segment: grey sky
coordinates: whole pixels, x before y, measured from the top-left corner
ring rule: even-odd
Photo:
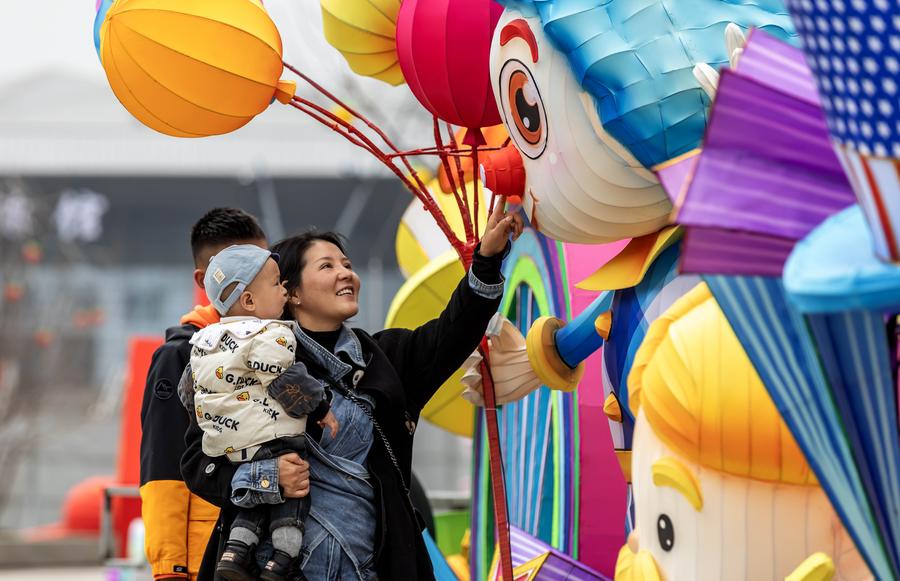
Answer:
[[[20,77],[51,69],[63,69],[75,74],[93,77],[101,82],[102,74],[93,46],[92,31],[95,0],[0,0],[0,54],[6,55],[0,63],[0,83],[5,83]]]
[[[0,54],[5,55],[0,62],[0,85],[28,75],[56,70],[105,82],[101,66],[95,52],[92,38],[95,0],[0,0]],[[325,42],[321,30],[319,4],[318,0],[265,0],[266,7],[282,34],[286,60],[315,75],[351,74],[346,64],[336,51]],[[387,85],[374,81],[380,88]]]
[[[288,107],[276,105],[235,134],[201,141],[170,139],[139,127],[118,103],[109,87],[93,44],[94,0],[0,0],[0,80],[0,173],[123,173],[167,171],[171,173],[236,172],[242,175],[251,167],[264,168],[274,175],[340,174],[348,171],[368,173],[384,171],[374,159],[343,141],[340,137]],[[268,11],[281,32],[285,59],[377,122],[402,146],[420,146],[431,142],[431,117],[415,100],[406,86],[395,87],[353,74],[340,54],[323,39],[319,0],[264,0]],[[298,93],[327,104],[301,82]],[[287,71],[284,78],[295,78]]]

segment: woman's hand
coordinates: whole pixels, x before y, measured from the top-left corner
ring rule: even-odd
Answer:
[[[512,213],[506,213],[506,197],[499,197],[496,202],[495,208],[488,220],[479,251],[480,256],[490,257],[504,251],[510,234],[512,235],[512,240],[515,241],[523,231],[524,226],[521,216],[518,212]]]
[[[301,498],[307,496],[310,490],[309,473],[309,464],[299,457],[298,453],[291,453],[278,457],[279,482],[285,498]]]

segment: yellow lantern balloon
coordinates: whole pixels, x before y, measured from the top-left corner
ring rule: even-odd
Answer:
[[[101,59],[110,85],[116,96],[129,112],[147,126],[165,134],[180,137],[199,137],[229,133],[241,127],[268,107],[274,97],[284,104],[291,101],[296,89],[296,83],[278,80],[283,70],[281,37],[259,0],[118,0],[108,12],[101,30]]]
[[[352,70],[359,75],[372,77],[396,86],[405,83],[400,67],[395,44],[396,21],[400,6],[400,0],[321,0],[324,33],[327,41],[339,51],[347,61]]]

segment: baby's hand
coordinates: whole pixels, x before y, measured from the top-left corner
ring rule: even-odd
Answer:
[[[335,416],[331,410],[329,410],[324,418],[318,422],[319,426],[323,429],[327,427],[330,428],[331,437],[334,438],[338,432],[340,427],[339,423]]]

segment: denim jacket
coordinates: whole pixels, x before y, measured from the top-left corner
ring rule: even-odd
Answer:
[[[361,580],[369,579],[373,561],[376,519],[375,510],[375,495],[365,463],[372,443],[373,427],[370,419],[358,406],[338,393],[334,393],[331,408],[341,427],[334,438],[327,430],[319,443],[307,436],[311,479],[311,504],[310,515],[305,524],[304,547],[301,555],[304,571],[324,573],[331,563],[343,560],[346,570],[341,575],[353,574]],[[364,372],[363,351],[355,334],[345,325],[340,335],[333,355],[298,329],[296,333],[298,343],[320,364],[334,382],[342,381],[348,389],[357,383]],[[239,506],[282,502],[282,497],[277,482],[277,461],[273,459],[253,462],[240,467],[232,480],[233,502]],[[364,396],[359,397],[371,407],[372,401]],[[340,360],[341,353],[353,364]],[[345,517],[349,514],[355,515],[351,520]]]

